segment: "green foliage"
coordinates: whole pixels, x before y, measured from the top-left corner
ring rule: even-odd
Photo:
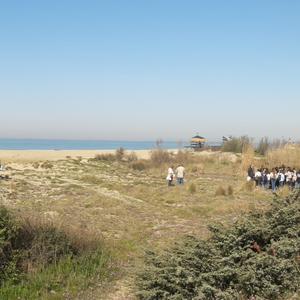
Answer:
[[[222,147],[222,151],[225,152],[231,152],[238,153],[242,153],[244,149],[250,145],[252,145],[252,139],[247,136],[242,136],[240,137],[234,137],[230,140],[225,142]]]
[[[270,148],[271,144],[268,138],[266,137],[262,137],[264,138],[261,138],[258,145],[256,149],[256,151],[258,154],[265,155]]]
[[[51,298],[62,299],[62,295],[66,292],[73,294],[88,286],[94,279],[101,280],[110,272],[109,264],[110,258],[109,252],[105,249],[100,241],[91,240],[79,241],[68,232],[58,228],[49,223],[19,222],[15,216],[4,207],[0,207],[0,299],[46,299]]]
[[[288,293],[298,291],[300,283],[299,260],[300,244],[300,191],[284,200],[280,199],[275,199],[270,210],[266,212],[253,212],[238,221],[230,229],[219,225],[210,226],[212,237],[205,241],[192,237],[188,237],[169,251],[160,255],[153,253],[148,253],[146,257],[146,267],[140,275],[137,280],[139,290],[138,297],[143,300],[161,299],[202,300],[249,299],[253,297],[257,299],[281,299]]]
[[[19,227],[17,223],[14,220],[5,207],[1,206],[0,209],[0,283],[9,277],[12,278],[17,277],[18,273],[16,265],[17,261],[17,256],[18,254],[14,247],[15,242],[17,238]]]
[[[75,257],[76,258],[68,256],[63,258],[56,264],[49,265],[48,267],[36,273],[29,273],[24,275],[22,279],[15,283],[11,280],[6,281],[2,286],[0,290],[0,299],[7,300],[28,299],[32,300],[43,299],[74,299],[76,295],[86,289],[97,280],[98,283],[103,281],[112,274],[109,266],[111,258],[109,252],[103,249],[99,249],[91,253],[87,253],[81,256]]]

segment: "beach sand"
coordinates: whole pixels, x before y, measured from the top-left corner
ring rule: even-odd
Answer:
[[[76,158],[80,157],[85,158],[93,158],[97,154],[115,153],[115,150],[0,150],[0,160],[2,163],[17,162],[45,161],[49,160],[50,161],[60,160],[68,158]],[[148,159],[150,156],[151,150],[134,150],[139,159]],[[133,151],[131,151],[125,151],[129,153]]]

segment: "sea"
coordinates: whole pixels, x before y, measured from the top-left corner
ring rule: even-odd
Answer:
[[[97,140],[66,140],[44,139],[0,139],[0,150],[106,150],[117,149],[121,147],[127,150],[146,150],[153,149],[157,147],[157,141],[119,141]],[[165,141],[160,144],[160,148],[167,149],[178,149],[183,148],[187,143],[176,142],[172,141]]]

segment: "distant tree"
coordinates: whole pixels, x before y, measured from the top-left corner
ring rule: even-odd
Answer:
[[[268,138],[269,137],[265,137],[261,138],[257,146],[256,151],[258,154],[265,155],[270,148],[271,144]]]

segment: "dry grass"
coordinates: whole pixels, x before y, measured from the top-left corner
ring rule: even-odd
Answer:
[[[285,146],[278,149],[273,150],[269,151],[268,152],[266,156],[266,163],[269,168],[277,167],[283,165],[288,166],[294,168],[300,169],[300,146],[298,145],[285,145]]]
[[[254,164],[255,160],[255,152],[253,146],[249,144],[244,147],[242,154],[242,161],[241,166],[242,174],[246,172],[250,165]]]

